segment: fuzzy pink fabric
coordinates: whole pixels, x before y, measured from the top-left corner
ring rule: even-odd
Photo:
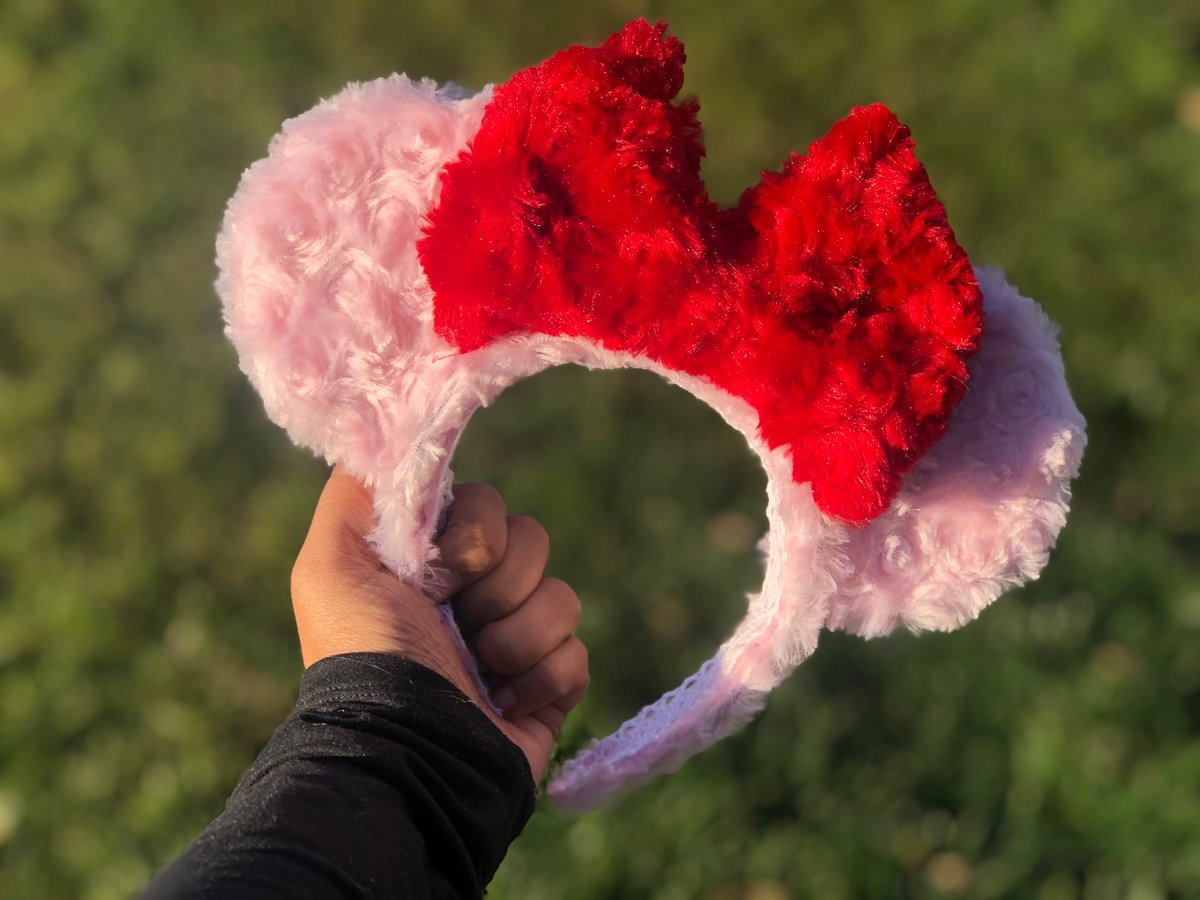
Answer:
[[[712,384],[638,356],[606,350],[583,338],[515,334],[462,354],[433,329],[433,292],[418,260],[417,242],[439,195],[439,175],[476,134],[490,91],[469,97],[394,75],[348,89],[284,125],[266,157],[248,170],[229,205],[218,243],[219,283],[230,340],[272,418],[296,440],[374,487],[379,524],[372,538],[383,560],[398,575],[436,598],[445,594],[431,538],[451,485],[450,459],[472,413],[514,382],[552,366],[573,362],[595,368],[641,367],[657,372],[714,407],[760,456],[768,476],[768,533],[763,540],[766,579],[739,628],[696,675],[561,768],[549,786],[552,799],[571,812],[598,806],[618,791],[675,768],[694,753],[742,725],[761,707],[768,692],[814,649],[822,626],[874,637],[898,628],[948,630],[966,623],[1007,588],[1037,576],[1065,520],[1070,480],[1076,473],[1085,441],[1083,421],[1068,393],[1053,327],[1035,303],[1019,295],[997,272],[979,271],[986,323],[980,351],[970,361],[971,387],[951,418],[948,434],[910,471],[890,508],[861,529],[825,517],[813,502],[811,486],[794,482],[787,446],[767,447],[753,408]]]

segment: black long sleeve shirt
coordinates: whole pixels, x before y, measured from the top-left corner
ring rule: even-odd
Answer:
[[[144,896],[148,900],[171,898],[410,898],[479,897],[531,814],[536,790],[524,755],[452,684],[428,669],[398,656],[362,653],[332,657],[314,664],[303,675],[296,710],[279,728],[230,797],[225,810],[184,853],[154,879]]]

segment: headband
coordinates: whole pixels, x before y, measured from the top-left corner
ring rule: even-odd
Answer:
[[[674,102],[683,82],[684,47],[657,25],[639,19],[594,48],[574,47],[475,95],[399,75],[354,86],[283,125],[266,158],[249,167],[229,205],[217,247],[227,332],[269,415],[296,440],[373,487],[378,524],[371,540],[392,572],[436,597],[446,592],[432,537],[450,495],[452,454],[472,414],[515,382],[555,365],[649,369],[701,399],[741,433],[766,469],[768,533],[763,539],[765,579],[738,628],[694,676],[558,769],[549,795],[568,812],[596,806],[616,791],[667,771],[751,719],[773,687],[814,650],[822,626],[874,637],[897,628],[949,630],[968,622],[1004,590],[1037,576],[1065,520],[1070,487],[1085,444],[1084,423],[1068,392],[1054,327],[1034,302],[1018,294],[997,271],[972,269],[914,152],[908,129],[880,104],[857,109],[726,208],[711,201],[698,172],[703,151],[695,101]],[[465,655],[452,615],[442,615]]]

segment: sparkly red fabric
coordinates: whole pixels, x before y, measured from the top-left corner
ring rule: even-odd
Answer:
[[[435,329],[465,353],[514,332],[577,336],[701,377],[747,402],[758,412],[760,433],[769,446],[790,445],[795,480],[810,483],[822,511],[849,522],[865,522],[886,509],[902,477],[945,431],[949,413],[966,388],[966,359],[977,347],[981,329],[981,294],[965,254],[956,242],[905,127],[881,104],[854,110],[826,135],[745,192],[736,208],[722,209],[709,199],[699,172],[703,148],[695,101],[673,102],[683,83],[684,47],[660,25],[634,21],[597,48],[572,47],[496,88],[474,142],[443,174],[441,195],[418,251],[434,293]]]

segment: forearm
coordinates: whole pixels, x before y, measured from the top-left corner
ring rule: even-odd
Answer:
[[[232,795],[224,812],[147,890],[147,898],[255,896],[478,897],[533,810],[534,787],[526,759],[463,694],[437,674],[400,657],[377,654],[354,654],[323,659],[305,673],[295,714],[282,725]]]

